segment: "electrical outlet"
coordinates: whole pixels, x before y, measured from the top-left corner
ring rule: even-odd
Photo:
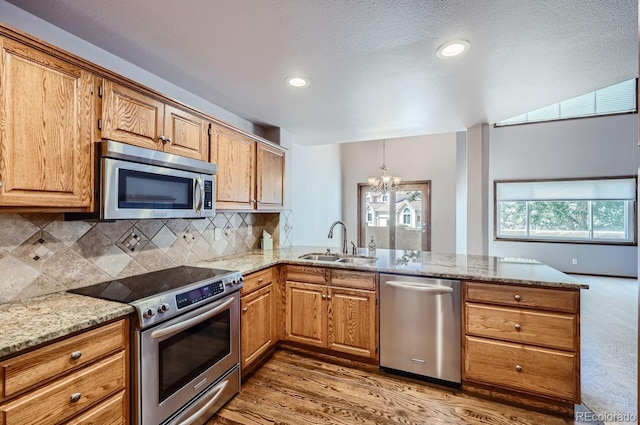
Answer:
[[[578,259],[574,258],[572,260],[572,264],[575,265],[579,264],[578,263]]]
[[[252,226],[253,225],[249,224],[247,226],[247,234],[252,234]]]
[[[215,228],[214,231],[214,240],[218,241],[219,240],[222,238],[222,229],[220,228]]]

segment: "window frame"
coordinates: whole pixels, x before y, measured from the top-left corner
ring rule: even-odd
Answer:
[[[637,246],[638,220],[638,212],[637,208],[638,200],[637,175],[594,177],[570,178],[534,179],[504,180],[494,180],[493,189],[493,240],[499,242],[519,242],[579,244],[604,245],[627,246]],[[565,238],[532,236],[525,236],[521,237],[513,236],[498,236],[499,216],[500,209],[498,205],[498,198],[497,191],[498,184],[505,183],[532,183],[580,181],[589,180],[615,180],[618,179],[635,179],[635,198],[631,200],[625,200],[631,203],[630,210],[626,212],[626,219],[631,219],[629,225],[632,240],[626,240],[618,241],[611,239],[595,239],[591,237],[593,233],[593,203],[599,201],[607,201],[607,199],[602,199],[580,200],[583,202],[589,202],[589,239],[581,238]],[[527,215],[525,219],[527,234],[530,228],[528,210],[528,204],[526,204]],[[527,202],[544,201],[540,199],[533,199],[529,200],[519,200],[522,202]],[[563,200],[557,199],[559,202],[575,200]]]

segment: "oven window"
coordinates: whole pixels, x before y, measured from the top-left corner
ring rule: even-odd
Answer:
[[[231,340],[230,309],[225,311],[178,334],[159,343],[159,401],[162,402],[190,381],[231,353]]]
[[[137,171],[126,169],[119,169],[118,180],[118,207],[122,209],[193,209],[193,179]]]

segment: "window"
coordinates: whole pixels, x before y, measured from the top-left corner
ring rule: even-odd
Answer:
[[[635,112],[637,108],[636,101],[636,80],[632,79],[585,94],[554,104],[525,113],[496,123],[495,127],[518,124],[558,120],[572,118],[596,116],[631,112]]]
[[[430,181],[420,181],[418,182],[402,182],[397,190],[387,193],[372,192],[368,184],[358,184],[358,245],[365,248],[373,236],[377,248],[430,251]]]
[[[551,241],[588,243],[619,244],[636,244],[635,208],[636,200],[636,177],[614,177],[612,178],[529,181],[498,181],[494,182],[495,216],[495,240]]]
[[[405,208],[403,212],[403,224],[408,225],[412,224],[411,223],[411,213],[409,209],[410,208]]]

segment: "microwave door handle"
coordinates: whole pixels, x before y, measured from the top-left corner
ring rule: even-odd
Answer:
[[[235,298],[231,298],[226,301],[215,308],[207,312],[192,318],[168,327],[154,331],[150,335],[152,339],[157,339],[177,334],[189,328],[194,325],[204,321],[218,314],[226,309],[234,302]]]
[[[200,212],[202,208],[204,196],[204,186],[199,177],[197,177],[196,179],[195,177],[194,194],[194,199],[197,193],[198,195],[199,193],[199,199],[197,204],[195,208],[195,213],[200,213]]]

